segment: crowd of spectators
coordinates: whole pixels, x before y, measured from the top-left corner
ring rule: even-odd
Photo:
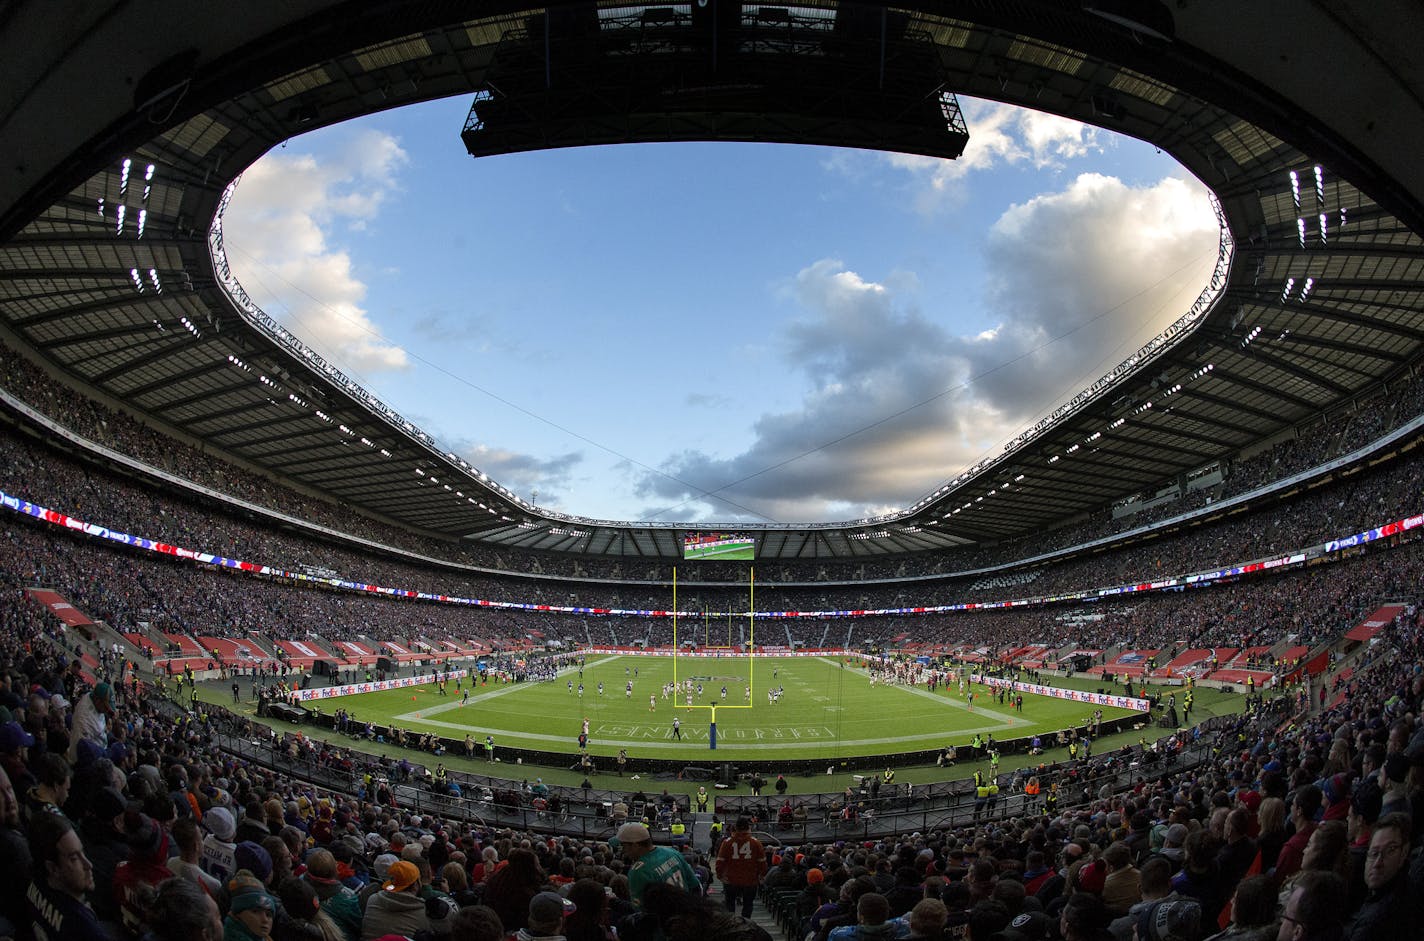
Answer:
[[[177,709],[135,685],[86,677],[74,657],[74,635],[61,636],[38,606],[0,606],[0,833],[8,873],[0,885],[0,934],[21,938],[286,939],[365,941],[388,937],[472,939],[595,938],[737,938],[766,941],[766,931],[744,918],[750,886],[802,936],[818,941],[916,938],[1157,939],[1296,937],[1365,940],[1416,937],[1424,910],[1424,727],[1418,716],[1424,693],[1424,614],[1411,605],[1350,676],[1335,702],[1243,716],[1219,739],[1217,760],[1187,772],[1156,765],[1119,793],[1108,789],[1062,807],[1048,801],[1017,816],[860,842],[765,843],[733,827],[725,845],[694,841],[659,847],[641,824],[626,824],[610,840],[511,830],[404,809],[370,774],[381,766],[367,755],[339,750],[354,783],[349,792],[325,790],[219,750],[212,716]]]
[[[0,836],[11,877],[0,883],[0,927],[16,938],[290,939],[365,941],[383,937],[555,938],[727,937],[765,940],[764,929],[714,902],[718,894],[743,911],[754,887],[811,941],[920,937],[1124,939],[1295,937],[1368,939],[1416,936],[1424,910],[1424,729],[1417,716],[1424,689],[1424,617],[1412,605],[1328,704],[1302,702],[1287,726],[1274,711],[1241,718],[1209,768],[1180,774],[1154,769],[1126,793],[1085,793],[1083,802],[962,827],[869,840],[765,847],[765,867],[719,866],[716,845],[659,846],[634,822],[608,841],[490,827],[406,810],[373,777],[384,765],[349,748],[325,751],[356,782],[349,791],[324,790],[219,750],[210,715],[176,712],[129,675],[87,677],[73,645],[20,591],[44,584],[110,624],[207,635],[564,638],[572,645],[671,642],[667,619],[573,616],[406,601],[234,572],[142,552],[11,514],[0,544],[0,698]],[[902,634],[924,644],[1074,643],[1089,649],[1268,645],[1287,637],[1307,646],[1337,637],[1384,600],[1415,602],[1424,583],[1424,545],[1393,539],[1279,574],[1214,587],[1061,605],[945,615],[758,621],[759,643],[885,647]],[[284,568],[332,572],[382,584],[509,601],[659,608],[670,603],[660,588],[592,578],[568,582],[375,557],[129,479],[7,432],[0,440],[0,488],[107,527]],[[1276,554],[1414,512],[1423,464],[1409,458],[1249,514],[1016,575],[1006,582],[759,587],[759,607],[805,610],[892,607],[1076,590]],[[147,428],[41,383],[32,390],[54,415],[107,443],[248,499],[271,484],[206,455],[158,445]],[[1268,480],[1339,454],[1414,413],[1416,395],[1390,410],[1361,411],[1330,441],[1269,452]],[[687,596],[690,609],[735,610],[742,587],[699,584]],[[322,521],[327,505],[304,497],[299,514]],[[6,360],[10,390],[31,368]],[[714,633],[740,638],[744,622],[730,619]]]
[[[575,645],[666,645],[674,628],[668,617],[561,615],[520,609],[417,602],[244,573],[156,555],[16,516],[6,517],[0,549],[11,587],[55,587],[88,614],[126,631],[145,624],[158,631],[236,637],[258,631],[271,640],[358,633],[380,639],[549,638]],[[1064,637],[1095,649],[1125,642],[1138,647],[1268,645],[1292,635],[1305,644],[1339,629],[1410,584],[1416,565],[1411,547],[1398,552],[1371,552],[1364,561],[1311,566],[1287,575],[1171,594],[1121,596],[1088,605],[1015,608],[1010,611],[827,619],[759,619],[755,638],[760,645],[879,646],[902,635],[934,643],[967,643],[1013,635],[1030,644]],[[219,508],[153,488],[14,435],[0,436],[0,488],[108,528],[291,571],[318,570],[386,586],[515,603],[658,610],[672,605],[666,589],[593,581],[531,580],[426,566],[374,556],[221,512]],[[758,581],[758,610],[870,610],[1057,594],[1156,578],[1280,554],[1416,511],[1424,459],[1408,458],[1252,513],[1049,566],[1022,570],[1013,585],[976,588],[967,581],[805,588]],[[745,608],[746,586],[695,584],[678,597],[683,611],[708,611],[705,620],[682,618],[682,631],[740,645],[752,636],[747,619],[721,613]]]
[[[127,632],[138,629],[199,636],[261,636],[267,640],[354,636],[402,641],[557,639],[572,646],[672,643],[671,618],[547,614],[542,611],[422,602],[258,575],[155,554],[8,513],[0,537],[0,570],[8,588],[53,587],[87,614]],[[755,639],[762,646],[888,646],[898,638],[923,643],[1076,643],[1084,649],[1267,646],[1291,637],[1306,646],[1349,628],[1381,601],[1406,595],[1420,582],[1418,548],[1389,539],[1346,560],[1329,553],[1291,571],[1185,591],[1112,596],[1101,601],[925,615],[758,619]],[[162,541],[293,569],[306,564],[384,585],[528,604],[671,607],[665,592],[592,582],[525,582],[367,557],[335,545],[281,532],[142,485],[13,435],[0,437],[0,489],[28,487],[39,502],[93,522]],[[1033,579],[986,596],[934,585],[871,585],[834,591],[759,584],[759,611],[868,609],[996,599],[1095,588],[1278,554],[1414,510],[1423,463],[1410,458],[1282,504],[1155,540],[1027,572]],[[682,638],[715,638],[737,645],[751,638],[748,618],[712,614],[681,619]],[[745,587],[698,585],[678,598],[684,612],[708,601],[734,612],[746,604]]]
[[[197,447],[182,443],[120,411],[110,409],[57,382],[16,353],[0,345],[0,383],[7,392],[80,435],[174,475],[294,518],[411,553],[445,560],[466,570],[461,579],[479,584],[474,568],[491,574],[542,575],[591,581],[664,583],[668,566],[655,560],[603,559],[501,549],[414,532],[281,484]],[[789,585],[822,582],[856,582],[950,576],[1073,547],[1242,494],[1357,449],[1418,416],[1424,405],[1424,382],[1411,375],[1336,414],[1322,416],[1269,449],[1244,458],[1220,461],[1224,480],[1151,510],[1117,517],[1108,506],[1065,527],[1008,541],[884,561],[771,562],[760,567],[761,582]],[[260,535],[230,534],[232,546],[256,556],[288,558],[291,564],[324,568],[322,560],[305,561],[299,547],[266,545]],[[1360,518],[1361,505],[1310,516],[1317,531],[1329,536]],[[555,585],[535,583],[523,588],[525,594],[542,596],[537,603],[560,603],[568,593]],[[739,580],[740,570],[715,563],[705,564],[706,580]],[[647,604],[629,603],[621,607],[665,607],[664,598]],[[21,490],[21,495],[40,503],[44,500]],[[142,501],[132,509],[142,519]],[[804,603],[798,609],[818,609]]]

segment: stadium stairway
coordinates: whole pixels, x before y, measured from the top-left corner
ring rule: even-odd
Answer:
[[[764,891],[759,891],[753,905],[751,920],[766,931],[774,939],[786,937],[787,941],[800,941],[800,938],[791,938],[787,932],[787,926],[779,921],[776,913],[772,908],[770,899]],[[725,908],[725,898],[721,883],[714,880],[707,892],[707,899]]]
[[[784,932],[783,926],[778,924],[775,914],[769,910],[765,899],[758,897],[753,905],[752,920],[762,928],[774,939],[782,936]],[[720,887],[716,890],[720,903]]]

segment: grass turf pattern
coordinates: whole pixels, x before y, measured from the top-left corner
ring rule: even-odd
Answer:
[[[1051,732],[1087,721],[1096,707],[1083,703],[1025,694],[1022,713],[976,684],[972,711],[954,683],[931,694],[922,683],[916,686],[872,684],[865,668],[832,658],[754,658],[731,654],[718,658],[589,656],[581,676],[577,668],[565,669],[555,681],[476,686],[467,699],[451,683],[442,697],[433,685],[350,696],[321,703],[325,713],[343,707],[358,720],[461,739],[470,734],[481,744],[491,735],[499,747],[519,747],[576,754],[585,718],[588,723],[588,751],[609,758],[626,748],[630,756],[692,761],[824,758],[902,753],[969,743],[975,732],[1000,740]],[[703,686],[688,709],[685,691],[665,699],[661,688],[672,681],[675,666],[678,679]],[[716,702],[717,750],[709,749],[709,727]],[[1103,707],[1105,721],[1129,712]],[[774,704],[767,695],[770,689],[784,690]]]

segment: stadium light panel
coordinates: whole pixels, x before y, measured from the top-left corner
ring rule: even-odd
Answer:
[[[1297,172],[1293,170],[1289,173],[1293,199],[1296,210],[1299,211],[1300,207],[1300,199],[1299,178]]]

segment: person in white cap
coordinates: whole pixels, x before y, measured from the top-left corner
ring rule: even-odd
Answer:
[[[641,823],[626,823],[617,832],[618,847],[631,864],[628,872],[630,895],[633,902],[640,905],[643,892],[650,884],[667,883],[694,894],[701,894],[700,883],[694,871],[681,853],[672,848],[654,846],[649,829]]]

